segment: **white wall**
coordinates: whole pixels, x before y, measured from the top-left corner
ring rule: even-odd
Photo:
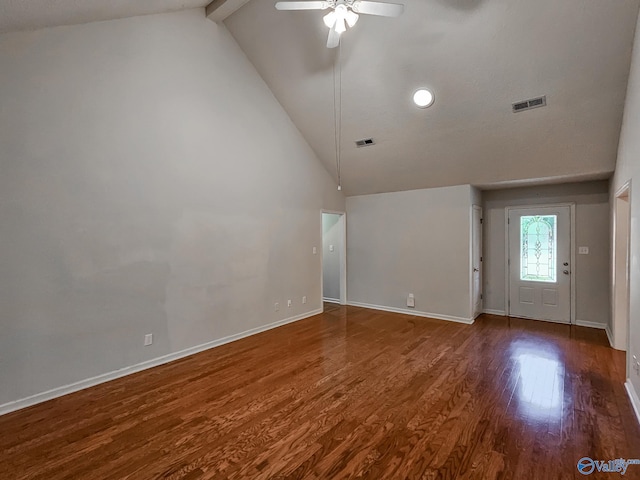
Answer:
[[[321,243],[320,208],[343,210],[345,199],[226,29],[207,20],[202,9],[14,34],[0,35],[0,264],[0,405],[48,390],[321,308],[320,257],[310,252]],[[294,306],[274,312],[274,301],[284,305],[290,297]],[[154,345],[142,347],[145,333],[154,333]],[[301,296],[308,295],[309,303],[301,306]]]
[[[347,197],[347,249],[348,299],[350,303],[373,305],[394,309],[407,309],[406,298],[409,293],[414,293],[416,304],[414,311],[433,316],[467,321],[471,320],[470,296],[471,186],[459,186],[351,197]]]
[[[611,193],[613,194],[628,181],[632,180],[630,210],[631,214],[630,273],[630,308],[629,312],[630,320],[630,355],[636,355],[640,359],[640,133],[640,18],[638,21],[635,40],[622,129],[619,146],[616,170],[612,183]],[[636,392],[640,392],[640,375],[636,370],[631,370],[630,375],[631,384]],[[636,408],[640,409],[640,404],[636,403]]]
[[[505,312],[505,207],[512,206],[535,205],[571,202],[576,202],[576,246],[589,246],[590,255],[576,255],[576,320],[608,325],[610,321],[610,297],[609,288],[610,250],[609,232],[610,212],[608,190],[608,183],[604,181],[555,185],[488,191],[483,192],[484,210],[484,303],[485,311]]]
[[[324,213],[323,212],[322,217],[323,243],[323,294],[324,298],[337,301],[340,301],[340,259],[342,255],[343,232],[340,223],[341,215]],[[333,251],[330,250],[333,245]]]

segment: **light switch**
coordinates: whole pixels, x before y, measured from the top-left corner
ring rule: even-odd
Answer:
[[[409,294],[407,298],[407,306],[410,307],[415,307],[415,299],[414,294]]]
[[[318,254],[317,253],[317,248],[314,246],[312,249],[313,256],[314,255]]]
[[[332,252],[334,252],[334,245],[330,245],[329,247],[329,251]]]
[[[578,250],[578,253],[581,255],[585,255],[589,254],[589,247],[585,246],[580,246]]]

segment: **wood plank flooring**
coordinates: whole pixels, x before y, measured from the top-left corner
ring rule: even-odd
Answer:
[[[499,479],[528,480],[621,478],[620,473],[579,474],[576,464],[583,456],[595,459],[640,458],[640,430],[624,389],[624,354],[609,348],[604,331],[484,315],[472,326],[351,307],[326,305],[326,313],[165,365],[0,417],[0,480],[293,479]],[[623,479],[640,479],[640,465],[630,465]]]

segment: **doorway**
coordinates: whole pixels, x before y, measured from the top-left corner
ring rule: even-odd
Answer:
[[[616,194],[614,202],[614,226],[613,271],[612,333],[613,347],[618,350],[628,351],[629,311],[629,272],[630,240],[630,184],[626,183]]]
[[[508,247],[507,270],[508,282],[507,311],[510,316],[572,324],[573,242],[572,205],[554,205],[507,209],[507,243]]]
[[[322,211],[322,293],[323,301],[337,304],[346,305],[346,216],[344,212],[332,212]]]
[[[472,277],[471,281],[472,287],[472,311],[474,320],[483,312],[482,285],[482,207],[473,204],[472,211],[472,252],[471,256],[472,264]]]

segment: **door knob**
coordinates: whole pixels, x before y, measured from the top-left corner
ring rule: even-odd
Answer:
[[[569,274],[569,270],[563,270],[563,272],[566,276],[567,275]]]

